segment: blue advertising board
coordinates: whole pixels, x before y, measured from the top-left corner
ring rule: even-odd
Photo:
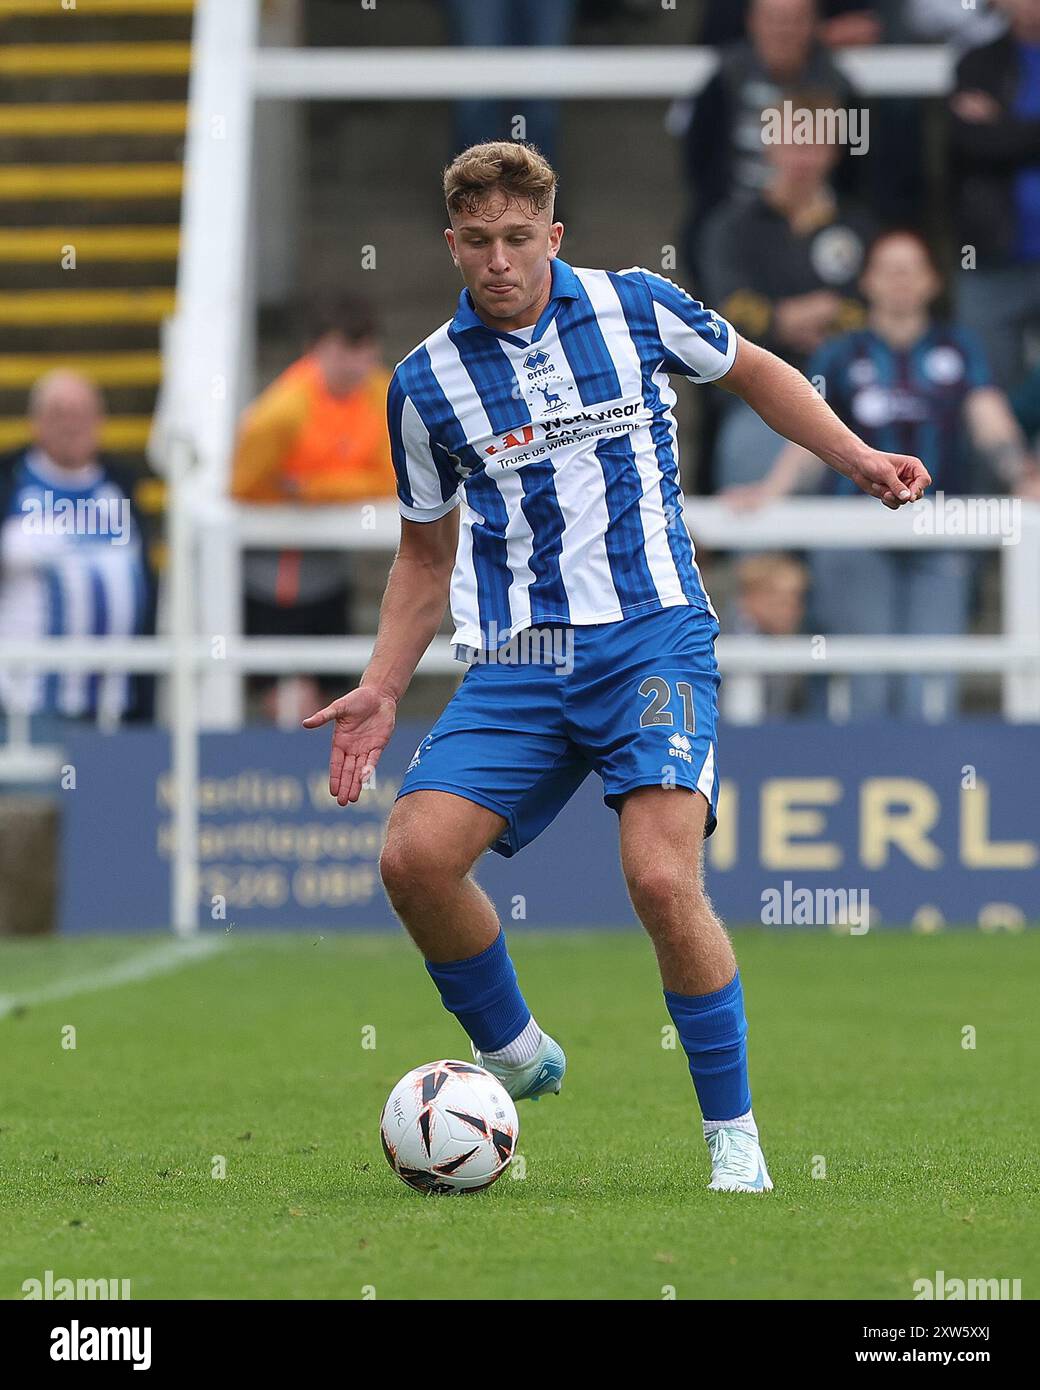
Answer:
[[[726,922],[807,925],[819,920],[806,905],[831,891],[868,903],[870,926],[969,924],[994,927],[1040,921],[1040,729],[974,721],[941,726],[791,723],[722,729],[719,828],[707,844],[706,873],[710,897]],[[394,925],[377,874],[383,828],[405,768],[427,725],[401,724],[358,805],[340,809],[327,791],[328,735],[255,729],[203,736],[200,793],[200,920],[229,928],[367,929]],[[106,734],[82,730],[67,741],[68,788],[62,792],[61,929],[66,932],[168,929],[173,818],[168,735],[152,729]],[[542,837],[509,861],[489,852],[475,871],[505,920],[536,927],[621,925],[635,923],[618,864],[617,816],[602,804],[600,782],[594,773]]]

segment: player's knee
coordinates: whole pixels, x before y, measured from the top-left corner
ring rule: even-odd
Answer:
[[[668,856],[653,855],[628,868],[626,877],[630,895],[637,914],[647,927],[656,925],[665,926],[671,921],[688,920],[691,910],[696,911],[704,900],[698,877],[690,866]]]
[[[388,837],[381,853],[379,864],[381,878],[385,889],[392,903],[396,906],[404,905],[422,891],[429,893],[431,875],[436,873],[432,845],[419,838],[401,835]]]
[[[452,888],[465,873],[468,865],[454,862],[442,840],[428,829],[413,827],[397,832],[391,827],[379,861],[381,880],[392,903],[398,910],[418,901],[429,902]]]

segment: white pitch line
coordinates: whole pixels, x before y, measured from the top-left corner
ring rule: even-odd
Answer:
[[[0,1020],[21,1008],[29,1008],[130,983],[143,981],[178,969],[185,965],[210,958],[225,948],[226,942],[220,937],[202,936],[192,940],[168,942],[141,952],[112,966],[84,974],[59,980],[50,985],[18,995],[0,996]]]

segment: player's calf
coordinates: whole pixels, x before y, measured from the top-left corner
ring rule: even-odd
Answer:
[[[702,797],[671,790],[647,788],[627,800],[622,812],[622,854],[624,870],[633,904],[654,944],[661,971],[666,1006],[687,1057],[712,1161],[711,1190],[768,1191],[772,1186],[761,1150],[751,1105],[746,1043],[747,1029],[741,981],[729,938],[703,890],[700,859],[707,805]]]

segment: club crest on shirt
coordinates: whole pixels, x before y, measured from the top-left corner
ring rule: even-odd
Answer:
[[[535,388],[544,398],[544,410],[548,412],[565,407],[567,403],[557,390],[548,385],[540,385]]]

